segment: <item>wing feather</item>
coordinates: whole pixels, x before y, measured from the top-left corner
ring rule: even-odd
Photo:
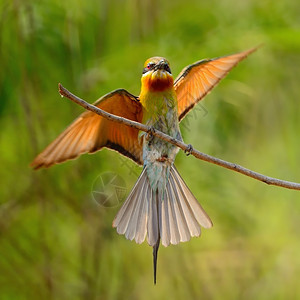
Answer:
[[[228,72],[242,60],[258,48],[253,48],[246,51],[231,55],[212,59],[205,59],[188,66],[182,70],[174,82],[174,87],[177,95],[178,103],[178,111],[179,121],[181,121],[190,110],[215,86],[217,85],[220,80],[228,74]]]
[[[49,167],[55,164],[63,162],[70,159],[73,159],[84,153],[92,153],[106,147],[117,151],[133,160],[138,164],[142,164],[142,146],[138,136],[138,130],[106,119],[90,111],[85,111],[42,152],[35,158],[31,165],[36,169],[43,167]],[[99,99],[94,105],[110,113],[138,122],[142,122],[142,107],[137,98],[123,89],[119,89],[108,94]]]

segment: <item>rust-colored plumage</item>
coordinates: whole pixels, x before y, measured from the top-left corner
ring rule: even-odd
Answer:
[[[213,87],[217,85],[220,80],[226,76],[231,69],[257,49],[253,48],[246,51],[231,55],[212,59],[207,59],[201,60],[183,69],[174,82],[174,87],[177,95],[178,103],[178,110],[179,120],[181,121],[190,110],[211,91]]]
[[[31,165],[36,169],[43,167],[49,167],[55,164],[63,162],[70,159],[74,159],[84,153],[93,153],[105,147],[115,150],[131,159],[137,163],[142,165],[142,146],[138,138],[138,130],[127,126],[110,121],[92,112],[87,111],[82,114],[64,131],[41,153],[35,158]],[[94,105],[110,113],[139,122],[142,122],[142,108],[137,98],[129,93],[125,90],[119,89],[108,94],[99,99]]]
[[[105,147],[115,150],[133,160],[139,164],[143,164],[142,153],[142,146],[138,138],[138,131],[135,129],[105,119],[91,112],[84,112],[43,151],[34,160],[31,164],[33,168],[38,169],[42,167],[47,167],[75,158],[84,153],[93,153]],[[255,48],[249,50],[235,54],[214,59],[207,59],[199,61],[183,69],[174,82],[174,87],[177,95],[178,103],[178,113],[180,122],[190,110],[239,62],[257,49]],[[142,122],[142,107],[137,98],[122,88],[104,96],[97,101],[95,105],[104,110],[109,112],[138,122]],[[167,78],[165,83],[168,85],[171,79]],[[158,82],[158,90],[162,84]],[[148,61],[146,61],[145,66],[147,65]]]
[[[137,182],[113,221],[113,225],[119,234],[124,234],[126,238],[141,243],[147,238],[148,244],[153,247],[154,277],[156,283],[157,252],[161,242],[163,246],[188,241],[191,237],[200,236],[202,228],[212,228],[212,222],[204,210],[176,170],[174,163],[178,148],[156,137],[141,136],[136,129],[110,121],[92,112],[84,112],[43,151],[34,160],[31,165],[35,169],[46,167],[71,159],[75,158],[84,153],[90,153],[100,150],[104,147],[117,151],[143,166],[143,170]],[[123,89],[116,90],[102,97],[94,105],[110,113],[135,121],[146,124],[175,138],[181,140],[179,123],[190,110],[239,62],[256,49],[251,49],[243,52],[214,59],[207,59],[199,61],[184,68],[174,82],[168,60],[161,57],[153,57],[147,60],[145,64],[141,81],[142,85],[140,96],[136,97]]]

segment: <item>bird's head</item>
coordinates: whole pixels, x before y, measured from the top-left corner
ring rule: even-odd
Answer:
[[[146,91],[159,92],[164,91],[173,87],[173,82],[174,82],[169,65],[169,63],[165,58],[161,57],[154,57],[147,59],[144,65],[143,73],[141,81],[142,83],[142,90]]]

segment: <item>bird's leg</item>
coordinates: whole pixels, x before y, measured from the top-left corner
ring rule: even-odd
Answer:
[[[159,237],[156,243],[153,247],[153,260],[154,276],[154,284],[156,284],[156,279],[157,263],[157,256],[160,243],[160,237]]]
[[[191,144],[188,144],[188,148],[183,152],[188,156],[192,154],[193,148]]]

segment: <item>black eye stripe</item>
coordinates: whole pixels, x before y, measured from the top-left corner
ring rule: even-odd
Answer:
[[[146,67],[149,69],[153,68],[155,65],[155,63],[151,63],[153,62],[149,63],[148,63]]]
[[[152,62],[148,63],[147,65],[143,70],[143,74],[144,74],[155,67],[155,63],[150,63]]]
[[[148,72],[150,70],[146,68],[144,68],[142,74],[144,74]]]
[[[156,64],[151,62],[149,63],[148,63],[146,67],[143,70],[142,74],[144,74],[148,72],[149,71],[154,69],[156,65]],[[171,74],[172,74],[171,71],[171,70],[168,64],[165,64],[164,67],[165,70]]]

